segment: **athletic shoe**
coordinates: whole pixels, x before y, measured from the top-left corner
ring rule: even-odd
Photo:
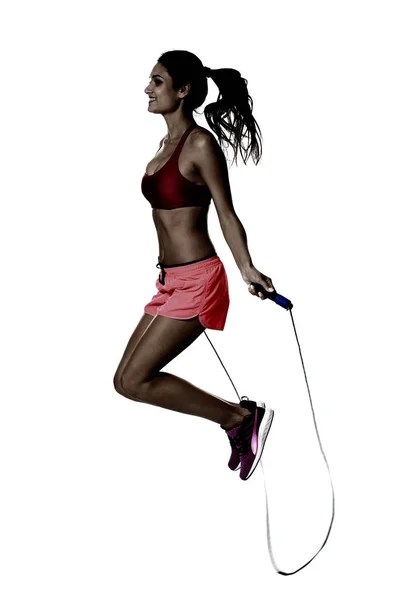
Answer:
[[[228,464],[229,468],[234,471],[238,470],[240,467],[240,455],[236,445],[234,441],[241,427],[242,423],[227,431],[221,424],[220,426],[227,434],[232,450],[232,452]],[[265,409],[265,402],[256,402],[257,405]],[[247,406],[248,410],[253,414],[254,410]],[[245,395],[241,398],[247,398]],[[241,400],[240,403],[241,406]]]
[[[240,456],[240,461],[241,465],[240,476],[241,480],[247,480],[252,474],[260,461],[266,440],[271,427],[274,414],[272,409],[263,407],[253,401],[249,400],[247,396],[243,396],[239,405],[250,410],[251,414],[246,416],[236,432],[227,432],[229,436],[233,441],[236,448]]]

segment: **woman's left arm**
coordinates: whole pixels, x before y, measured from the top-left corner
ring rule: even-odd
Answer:
[[[248,285],[249,292],[253,295],[257,295],[251,282],[258,283],[269,292],[275,291],[272,280],[254,267],[248,248],[246,231],[236,213],[233,204],[226,161],[222,150],[212,134],[204,131],[199,131],[193,140],[193,162],[210,190],[218,216],[220,224],[225,240],[229,246],[243,279]],[[259,293],[260,298],[265,299],[264,295]]]

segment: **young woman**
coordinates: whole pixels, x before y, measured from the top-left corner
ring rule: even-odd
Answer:
[[[154,158],[149,162],[142,180],[142,193],[151,204],[153,219],[159,242],[159,261],[156,266],[162,270],[156,283],[157,292],[144,308],[144,313],[129,341],[114,377],[114,389],[127,398],[215,421],[227,432],[232,449],[229,467],[235,470],[241,465],[240,477],[247,480],[259,460],[274,412],[263,404],[243,399],[238,405],[203,391],[186,380],[160,370],[197,339],[206,328],[224,330],[229,304],[229,290],[225,268],[215,250],[207,229],[208,208],[212,197],[222,229],[244,281],[260,283],[266,291],[275,291],[272,280],[254,267],[247,246],[246,233],[234,210],[225,157],[213,134],[196,124],[193,118],[193,110],[202,105],[207,95],[207,76],[212,77],[220,91],[217,102],[209,104],[204,111],[208,123],[220,142],[224,140],[234,147],[235,159],[246,128],[251,139],[251,153],[259,162],[260,154],[256,131],[257,125],[248,102],[247,81],[234,69],[212,70],[204,67],[199,58],[190,52],[175,50],[162,54],[153,69],[146,90],[149,113],[163,115],[168,129]],[[256,295],[253,286],[249,285],[249,293]],[[224,128],[234,140],[234,144],[225,134]]]

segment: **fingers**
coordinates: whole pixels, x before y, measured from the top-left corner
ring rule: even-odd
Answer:
[[[263,283],[259,284],[263,289],[263,291],[257,291],[254,286],[251,282],[248,286],[248,288],[249,292],[253,295],[258,295],[262,300],[266,299],[268,294],[271,294],[276,292],[276,291],[273,284],[271,279],[269,277],[265,277],[264,285]]]
[[[249,291],[252,295],[257,295],[263,300],[267,299],[266,298],[266,296],[261,292],[259,292],[257,293],[253,285],[251,283],[248,287]]]

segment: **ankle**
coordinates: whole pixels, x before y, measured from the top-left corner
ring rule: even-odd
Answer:
[[[233,428],[239,425],[243,422],[244,417],[252,413],[247,409],[240,407],[239,406],[236,412],[236,413],[232,416],[230,420],[220,425],[226,430],[232,429]]]

